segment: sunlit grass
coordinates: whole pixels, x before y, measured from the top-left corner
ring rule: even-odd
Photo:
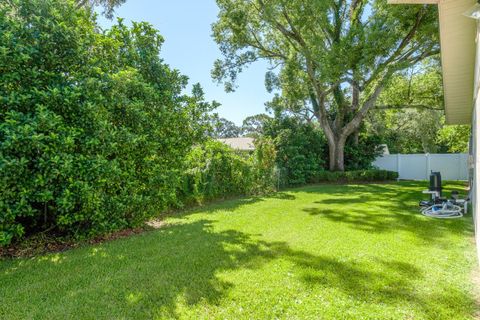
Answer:
[[[0,319],[152,319],[159,318],[210,319],[463,319],[472,318],[475,310],[471,277],[476,265],[471,216],[454,220],[433,220],[420,215],[416,206],[426,183],[403,182],[398,184],[374,185],[326,185],[301,188],[278,193],[272,197],[239,199],[220,203],[168,218],[168,225],[158,230],[102,244],[36,258],[0,261]],[[449,185],[453,188],[460,188],[461,184]]]

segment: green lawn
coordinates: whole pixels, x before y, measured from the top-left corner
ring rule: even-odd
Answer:
[[[476,309],[471,278],[477,267],[475,255],[471,217],[453,220],[436,220],[421,216],[416,209],[426,183],[403,182],[398,184],[374,185],[325,185],[300,188],[278,193],[273,197],[231,200],[167,218],[169,225],[158,230],[102,244],[36,258],[0,261],[0,319],[160,319],[164,318],[209,319],[472,319]]]

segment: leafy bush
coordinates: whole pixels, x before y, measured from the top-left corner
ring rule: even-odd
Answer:
[[[344,182],[363,181],[365,182],[370,181],[385,181],[394,180],[398,179],[398,173],[392,171],[372,169],[366,170],[358,170],[341,172],[337,171],[325,171],[319,172],[312,178],[311,183],[326,182]]]
[[[187,201],[194,201],[200,203],[204,201],[231,195],[246,194],[248,193],[252,178],[252,170],[251,159],[233,151],[229,146],[217,141],[211,140],[203,144],[193,148],[186,158],[186,166],[184,194],[183,195]]]
[[[328,146],[324,135],[321,129],[313,123],[309,123],[295,117],[279,115],[275,118],[264,123],[264,135],[273,139],[277,154],[277,164],[282,186],[301,185],[314,180],[316,176],[321,175],[323,171],[328,170]],[[353,143],[353,136],[348,139],[345,148],[345,166],[347,171],[356,170],[364,170],[372,168],[372,163],[379,153],[376,147],[380,144],[380,139],[376,136],[361,133],[358,140],[358,144]]]
[[[132,28],[128,28],[120,22],[108,31],[100,33],[92,12],[78,8],[73,1],[57,0],[13,0],[0,2],[0,165],[0,246],[26,234],[49,230],[84,237],[137,225],[167,207],[178,202],[177,191],[182,181],[180,173],[183,168],[183,159],[192,146],[199,141],[205,131],[206,113],[212,107],[203,101],[203,94],[199,86],[195,86],[192,96],[181,94],[187,83],[187,78],[168,67],[158,56],[163,39],[148,23],[134,23]]]
[[[250,189],[250,193],[255,194],[267,193],[277,190],[279,183],[279,173],[276,164],[277,152],[275,148],[275,145],[272,139],[268,137],[262,137],[255,140],[255,151],[253,155],[253,168],[254,176],[253,183]]]
[[[348,139],[345,148],[345,171],[359,170],[372,169],[372,164],[375,159],[381,154],[381,150],[377,147],[382,143],[380,137],[372,134],[366,134],[365,132],[361,132],[359,136],[357,144],[353,143],[353,135]]]
[[[186,158],[185,162],[184,185],[181,198],[186,202],[202,203],[205,201],[229,196],[254,194],[270,192],[275,189],[276,182],[274,174],[275,158],[275,153],[273,143],[267,139],[256,143],[256,151],[252,154],[236,151],[224,144],[215,140],[211,140],[201,145],[195,146]]]
[[[324,152],[326,144],[325,138],[320,130],[310,123],[305,123],[296,118],[290,117],[282,117],[273,120],[266,124],[264,129],[266,137],[270,137],[274,140],[277,156],[277,165],[280,171],[282,185],[299,185],[307,183],[314,176],[320,171],[324,171],[325,159]]]
[[[469,141],[471,134],[471,125],[446,125],[441,129],[439,130],[436,141],[437,145],[439,145],[439,152],[458,153],[463,153],[468,152],[469,148]]]

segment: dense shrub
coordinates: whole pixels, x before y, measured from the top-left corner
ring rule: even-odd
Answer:
[[[301,185],[309,182],[324,171],[328,170],[328,146],[324,135],[321,129],[313,123],[306,122],[296,117],[280,115],[264,123],[264,135],[273,139],[275,144],[275,148],[277,153],[277,165],[279,170],[281,186]],[[379,154],[377,147],[381,141],[378,137],[361,133],[358,138],[357,143],[354,143],[353,135],[348,139],[345,148],[345,167],[347,171],[372,169],[372,163]]]
[[[80,236],[89,236],[136,225],[165,208],[179,201],[177,197],[184,157],[205,132],[204,123],[210,104],[202,102],[204,93],[196,85],[191,96],[181,94],[187,83],[187,78],[168,67],[158,56],[163,38],[147,23],[135,23],[130,29],[120,22],[108,31],[100,32],[91,12],[78,8],[73,1],[59,0],[12,0],[0,2],[0,190],[0,245],[29,233],[50,230]]]
[[[315,176],[318,172],[323,171],[326,159],[324,155],[325,151],[326,142],[321,130],[310,123],[305,123],[294,117],[281,117],[273,120],[267,123],[264,128],[265,136],[273,138],[277,155],[277,165],[280,171],[281,183],[284,186],[305,184]]]
[[[375,181],[383,181],[396,180],[398,177],[398,173],[392,171],[372,169],[366,170],[359,170],[340,172],[325,171],[319,172],[312,178],[311,183],[326,182],[349,182],[358,181],[362,182]]]
[[[353,143],[353,136],[348,139],[345,148],[345,171],[359,170],[372,169],[372,164],[375,159],[380,155],[382,150],[378,147],[382,141],[380,137],[372,134],[366,134],[365,132],[361,132],[358,139],[357,143]]]
[[[202,202],[206,200],[233,195],[248,193],[252,178],[252,167],[250,157],[234,152],[231,148],[224,144],[215,140],[211,140],[201,145],[197,146],[190,152],[186,158],[186,164],[184,197],[188,201]]]
[[[277,154],[273,140],[268,137],[260,137],[255,140],[255,151],[252,158],[254,178],[249,193],[256,194],[268,193],[278,189],[280,183],[279,179],[280,179],[278,168],[276,164]]]
[[[275,153],[273,144],[268,140],[263,140],[256,143],[256,151],[252,154],[235,150],[222,143],[214,140],[210,140],[193,148],[186,158],[185,162],[184,185],[181,198],[186,202],[190,202],[201,203],[205,201],[220,198],[237,195],[245,195],[263,193],[269,192],[275,189],[276,181],[274,173],[275,161]]]

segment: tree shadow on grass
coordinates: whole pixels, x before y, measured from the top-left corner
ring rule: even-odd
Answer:
[[[342,186],[341,190],[334,186],[329,190],[311,189],[307,192],[313,193],[317,192],[322,199],[315,201],[309,207],[301,209],[310,215],[347,225],[351,228],[371,233],[381,233],[405,231],[414,234],[423,241],[434,242],[440,246],[447,246],[448,242],[445,236],[449,234],[468,235],[473,235],[473,226],[471,222],[471,216],[467,216],[461,219],[436,219],[423,217],[419,210],[418,201],[426,197],[422,193],[421,183],[415,182],[403,182],[399,185],[392,184],[380,185],[360,185]]]
[[[281,200],[287,200],[289,201],[297,199],[295,195],[289,192],[277,192],[261,196],[255,196],[222,200],[210,203],[208,203],[203,206],[192,208],[188,213],[202,212],[206,210],[215,210],[230,211],[234,211],[241,207],[265,201],[272,199]]]
[[[216,231],[209,219],[171,225],[163,229],[93,247],[87,247],[61,254],[51,255],[30,260],[23,259],[0,262],[0,297],[0,319],[22,318],[57,319],[75,318],[82,314],[97,319],[130,318],[141,319],[186,317],[177,310],[179,304],[191,307],[201,304],[205,310],[208,306],[221,306],[229,291],[234,289],[234,283],[219,277],[219,272],[244,268],[264,272],[258,268],[275,259],[285,260],[292,264],[296,281],[303,283],[306,291],[327,288],[338,290],[359,303],[395,305],[407,304],[421,310],[421,316],[425,318],[438,314],[449,302],[451,298],[464,303],[453,306],[452,312],[466,317],[470,314],[471,298],[460,290],[444,293],[444,303],[434,303],[415,293],[415,281],[423,275],[413,264],[389,260],[373,260],[373,267],[362,262],[345,261],[338,257],[318,255],[290,248],[287,243],[257,240],[250,235],[234,230]]]
[[[48,318],[38,310],[35,310],[36,302],[43,306],[39,308],[59,311],[53,318],[68,318],[78,314],[90,314],[91,310],[109,310],[111,318],[152,318],[157,316],[177,319],[176,306],[179,300],[189,305],[199,303],[216,304],[231,284],[216,277],[217,272],[238,267],[253,257],[260,257],[268,253],[257,243],[250,240],[247,235],[231,230],[220,232],[213,232],[210,221],[201,220],[190,223],[171,225],[161,230],[149,232],[142,235],[115,241],[91,248],[84,248],[59,255],[51,255],[31,260],[19,260],[5,261],[0,269],[0,281],[16,285],[9,288],[15,291],[8,294],[0,288],[0,296],[22,299],[29,318]],[[6,299],[0,303],[0,319],[2,314],[2,309],[9,303]],[[41,282],[42,290],[36,287]]]
[[[432,288],[428,295],[422,295],[417,285],[424,277],[425,270],[421,270],[413,264],[407,262],[375,258],[369,263],[361,261],[344,260],[340,257],[316,255],[300,250],[293,250],[283,243],[268,243],[269,249],[273,251],[272,256],[287,259],[295,264],[298,276],[309,288],[316,287],[339,290],[354,301],[353,305],[364,304],[375,306],[382,305],[399,307],[409,309],[416,309],[415,315],[423,319],[444,318],[450,319],[457,318],[462,319],[471,317],[476,307],[476,303],[470,292],[459,286],[455,287]],[[388,317],[395,318],[392,314]],[[437,279],[440,283],[442,279]]]

